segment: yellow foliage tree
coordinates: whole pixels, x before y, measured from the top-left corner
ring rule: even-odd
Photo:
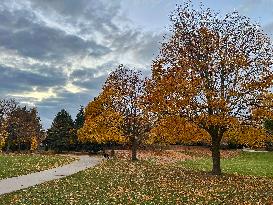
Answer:
[[[273,74],[271,68],[273,61],[273,50],[270,38],[263,33],[258,25],[252,24],[248,18],[241,16],[236,12],[229,13],[222,17],[216,13],[209,9],[201,8],[197,10],[189,3],[184,3],[186,5],[178,6],[171,16],[172,25],[170,30],[171,35],[166,37],[166,41],[162,43],[161,51],[158,57],[154,61],[152,67],[152,77],[147,81],[145,98],[147,110],[157,115],[159,120],[167,116],[176,116],[186,120],[202,129],[206,130],[210,137],[211,141],[213,167],[212,174],[221,174],[220,161],[220,144],[224,134],[235,127],[243,124],[256,126],[257,122],[254,118],[254,111],[259,105],[265,93],[269,93],[272,86]],[[161,129],[165,132],[169,132],[169,129]]]
[[[85,119],[84,126],[80,129],[79,129],[77,134],[79,141],[84,142],[95,142],[103,144],[109,142],[117,142],[122,143],[127,141],[122,132],[121,127],[123,120],[122,115],[119,113],[114,111],[109,104],[109,100],[108,98],[110,90],[106,90],[99,95],[99,96],[89,103],[85,109]]]
[[[132,160],[137,160],[137,149],[139,145],[147,135],[147,131],[149,128],[148,118],[144,114],[144,112],[140,105],[140,100],[143,93],[143,81],[141,78],[141,73],[139,72],[128,69],[121,65],[114,71],[110,73],[103,87],[102,93],[86,107],[85,112],[86,118],[84,126],[79,132],[79,140],[84,141],[93,140],[98,142],[117,141],[126,141],[131,146],[132,156]]]

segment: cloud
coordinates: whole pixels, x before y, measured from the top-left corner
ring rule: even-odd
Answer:
[[[5,25],[0,27],[0,45],[8,49],[15,50],[24,56],[33,58],[38,59],[43,59],[52,60],[57,59],[59,60],[76,55],[89,55],[98,56],[106,54],[109,50],[108,48],[101,45],[93,41],[89,40],[85,40],[77,36],[68,34],[61,30],[49,27],[43,24],[30,20],[35,18],[25,11],[24,14],[19,13],[19,15],[6,10],[0,13],[0,22],[6,22]]]
[[[94,69],[76,69],[78,70],[74,70],[72,74],[70,76],[71,81],[72,79],[72,83],[78,86],[83,88],[96,90],[100,90],[107,77],[107,73],[106,72],[102,74],[98,74],[98,71]],[[98,75],[100,76],[97,76]]]
[[[8,90],[9,94],[11,94],[15,92],[18,93],[25,91],[30,91],[34,88],[41,87],[44,89],[48,89],[49,88],[57,85],[61,85],[65,84],[67,80],[63,73],[53,68],[54,69],[50,69],[47,67],[41,67],[39,68],[40,72],[37,73],[29,71],[24,70],[20,70],[20,68],[12,68],[8,67],[0,66],[1,73],[0,78],[0,91],[3,92],[7,92]]]
[[[57,20],[59,25],[62,25],[62,28],[69,30],[69,27],[73,27],[79,34],[83,34],[86,36],[94,35],[95,33],[106,34],[110,32],[119,32],[119,27],[114,21],[117,19],[123,20],[127,19],[123,16],[120,16],[121,5],[120,4],[120,0],[111,1],[103,0],[57,0],[59,1],[51,0],[47,1],[39,0],[30,0],[32,8],[40,13],[44,20],[50,23],[48,20],[48,14],[51,14],[51,16],[55,21]]]
[[[0,96],[14,97],[21,102],[38,107],[44,127],[48,127],[55,114],[64,107],[74,116],[81,105],[85,105],[99,93],[108,73],[120,64],[124,64],[132,68],[145,69],[146,74],[152,59],[157,55],[162,35],[158,33],[145,32],[130,25],[131,23],[124,14],[121,7],[121,0],[110,1],[106,0],[28,0],[24,1],[8,0],[2,0],[0,4],[0,72]]]

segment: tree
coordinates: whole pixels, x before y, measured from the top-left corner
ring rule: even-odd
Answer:
[[[273,134],[273,120],[269,118],[270,119],[265,119],[264,123],[264,127],[268,133]]]
[[[0,99],[0,119],[1,121],[8,117],[12,111],[13,111],[18,107],[18,103],[13,99]]]
[[[75,123],[74,121],[75,127],[77,130],[83,127],[85,119],[84,112],[84,108],[85,107],[81,106],[77,115],[76,116]]]
[[[86,107],[86,119],[84,128],[79,136],[83,141],[84,137],[87,139],[96,138],[97,142],[117,141],[122,142],[126,141],[130,144],[132,153],[132,160],[137,160],[137,149],[142,140],[145,136],[149,127],[148,122],[140,105],[140,98],[143,93],[143,81],[141,78],[141,73],[126,68],[121,65],[121,66],[109,75],[103,87],[102,93]]]
[[[44,142],[45,143],[46,143],[49,148],[54,150],[61,151],[68,150],[70,146],[70,145],[74,143],[75,135],[74,123],[70,115],[66,110],[62,109],[61,111],[57,113],[50,128],[48,129],[47,133],[47,137]]]
[[[80,129],[79,129],[77,134],[80,142],[85,143],[91,142],[92,143],[106,144],[109,143],[111,144],[116,143],[124,143],[126,140],[121,129],[123,119],[120,113],[115,112],[110,105],[109,98],[109,94],[107,90],[104,90],[98,97],[94,98],[94,100],[90,102],[85,109],[85,119],[84,126]]]
[[[82,128],[83,128],[85,120],[85,113],[84,108],[85,107],[81,106],[74,122],[75,127],[77,135],[76,136],[76,144],[77,148],[75,149],[79,150],[93,152],[97,153],[98,151],[102,149],[101,143],[100,145],[96,140],[90,141],[90,140],[88,141],[84,140],[84,142],[79,140],[79,134],[78,134],[81,129]]]
[[[177,7],[170,17],[172,24],[170,28],[171,35],[162,43],[161,51],[158,57],[154,61],[152,67],[152,75],[151,79],[147,81],[145,99],[147,103],[147,109],[151,112],[156,113],[159,119],[169,116],[178,116],[206,131],[210,135],[211,143],[213,167],[212,174],[221,174],[220,161],[220,144],[224,134],[235,126],[245,124],[256,126],[254,115],[255,108],[259,105],[264,94],[268,92],[272,84],[273,75],[271,70],[273,55],[271,41],[261,30],[259,26],[250,22],[248,18],[241,16],[236,12],[228,13],[223,17],[209,9],[205,9],[202,5],[199,10],[194,10],[190,2]]]
[[[17,108],[16,109],[12,111],[7,119],[7,131],[8,135],[7,140],[7,150],[9,150],[11,146],[14,151],[14,149],[23,150],[34,150],[38,148],[38,145],[41,141],[43,137],[43,132],[41,123],[36,108],[32,108],[28,109],[25,105],[24,107],[17,106]]]

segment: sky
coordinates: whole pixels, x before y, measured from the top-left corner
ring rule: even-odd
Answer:
[[[44,128],[48,128],[57,112],[64,108],[75,118],[80,105],[86,106],[88,102],[98,95],[105,80],[110,71],[114,70],[120,64],[143,71],[145,75],[149,74],[151,62],[158,54],[163,35],[168,32],[169,24],[169,14],[184,0],[61,0],[0,0],[0,98],[14,98],[19,102],[25,105],[37,107]],[[218,11],[222,14],[236,10],[241,14],[260,24],[264,31],[273,38],[273,0],[203,0],[204,5]],[[201,1],[193,1],[196,6]]]

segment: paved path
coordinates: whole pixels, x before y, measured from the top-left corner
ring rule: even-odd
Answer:
[[[247,152],[259,152],[260,153],[267,152],[269,151],[255,150],[254,150],[247,148],[243,149],[242,150],[242,151]]]
[[[72,157],[77,157],[80,159],[77,161],[75,161],[67,165],[39,172],[33,173],[26,175],[15,177],[0,180],[0,195],[8,193],[29,187],[49,181],[65,177],[86,169],[94,166],[98,164],[101,160],[101,158],[97,157],[92,157],[85,155],[83,156],[74,156]]]

